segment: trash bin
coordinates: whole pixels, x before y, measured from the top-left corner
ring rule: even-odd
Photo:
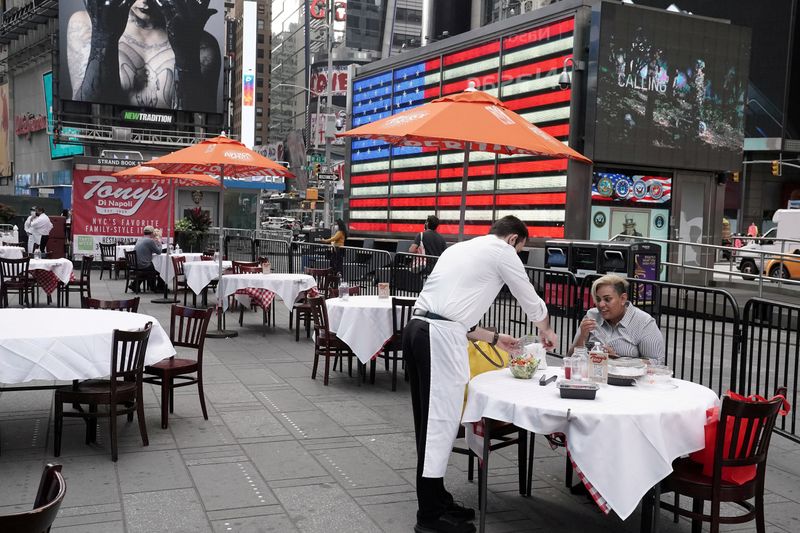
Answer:
[[[600,246],[599,256],[598,273],[604,274],[611,273],[617,273],[623,276],[629,276],[630,255],[631,243],[603,242]]]
[[[545,242],[545,249],[544,264],[545,268],[556,270],[567,271],[571,268],[569,261],[571,253],[572,241],[562,240],[549,240]]]
[[[571,246],[570,263],[569,261],[570,269],[576,276],[581,277],[598,273],[599,254],[600,247],[598,242],[580,241],[573,241]]]

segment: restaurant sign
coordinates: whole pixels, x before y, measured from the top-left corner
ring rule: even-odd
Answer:
[[[166,237],[169,201],[173,199],[165,182],[130,177],[126,178],[111,176],[117,169],[86,168],[86,165],[77,166],[73,171],[73,217],[74,253],[79,254],[94,254],[99,256],[99,242],[131,242],[142,235],[144,227],[149,225],[162,229]]]
[[[20,137],[25,136],[30,139],[31,134],[39,131],[43,131],[47,129],[47,118],[43,115],[34,115],[28,112],[27,114],[15,116],[15,134]]]

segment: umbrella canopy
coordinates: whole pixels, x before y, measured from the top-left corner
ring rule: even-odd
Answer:
[[[199,143],[147,162],[147,166],[158,169],[165,174],[207,174],[232,178],[241,178],[257,176],[278,176],[293,177],[293,174],[281,165],[259,154],[237,141],[224,136],[220,136]]]
[[[113,176],[122,177],[138,177],[144,179],[163,179],[171,182],[178,187],[186,187],[219,186],[219,180],[211,176],[203,174],[163,174],[157,169],[144,165],[139,165],[112,174]]]
[[[539,156],[564,157],[591,164],[590,160],[532,124],[516,113],[510,110],[498,99],[483,91],[469,89],[464,92],[439,98],[423,105],[336,135],[343,137],[359,137],[385,141],[395,145],[432,147],[447,150],[464,150]]]

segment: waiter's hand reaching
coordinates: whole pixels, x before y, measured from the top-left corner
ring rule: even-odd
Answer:
[[[519,339],[518,339],[506,334],[499,334],[497,343],[497,347],[509,353],[519,348]]]
[[[539,335],[541,343],[542,343],[547,351],[551,351],[556,348],[558,341],[558,337],[554,330],[550,328],[546,329],[540,329],[540,333]]]

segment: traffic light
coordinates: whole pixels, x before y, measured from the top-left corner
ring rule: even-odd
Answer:
[[[773,176],[780,176],[781,174],[781,165],[779,160],[773,160],[772,163],[771,172]]]
[[[318,163],[314,163],[313,168],[313,173],[316,177],[321,171],[321,164],[317,162]]]

